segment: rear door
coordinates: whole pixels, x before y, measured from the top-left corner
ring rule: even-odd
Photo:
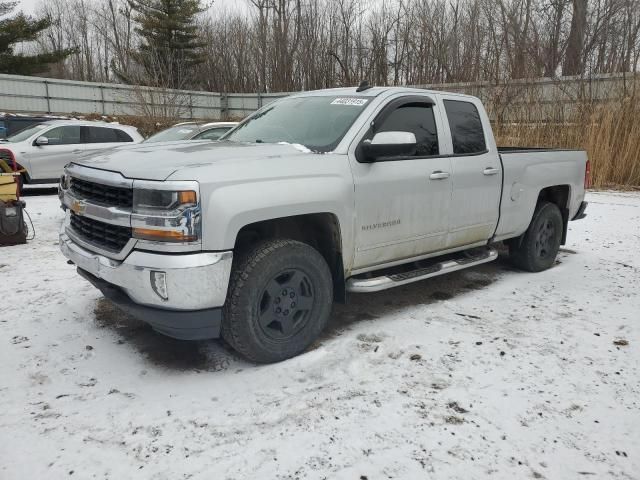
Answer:
[[[416,94],[392,99],[376,114],[372,123],[364,135],[360,134],[357,145],[381,132],[391,131],[410,132],[415,134],[418,145],[414,155],[387,159],[365,164],[359,156],[357,147],[349,154],[354,177],[356,222],[355,240],[356,246],[353,269],[365,269],[389,262],[396,261],[443,249],[445,245],[448,228],[448,216],[451,197],[450,158],[440,155],[440,134],[442,130],[441,117],[435,111],[435,102],[427,95]]]
[[[64,166],[75,159],[79,158],[84,151],[84,146],[81,141],[81,126],[77,125],[70,125],[55,127],[43,133],[38,137],[46,137],[49,143],[46,145],[35,145],[35,138],[28,155],[31,166],[31,176],[33,180],[57,180],[63,172]]]
[[[493,235],[498,221],[502,183],[502,168],[491,132],[486,132],[482,126],[490,124],[478,99],[442,94],[441,100],[443,120],[449,132],[449,143],[446,147],[451,155],[452,193],[449,215],[449,234],[447,240],[447,249],[486,241]]]

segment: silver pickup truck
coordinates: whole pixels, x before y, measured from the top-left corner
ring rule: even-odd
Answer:
[[[465,95],[406,88],[363,87],[300,93],[267,105],[215,143],[140,144],[69,164],[60,182],[60,197],[67,214],[60,236],[61,251],[78,267],[78,272],[124,310],[152,325],[156,331],[179,339],[223,338],[242,355],[256,362],[280,361],[303,352],[326,326],[334,301],[345,301],[347,292],[374,292],[496,260],[496,243],[505,242],[515,265],[534,273],[550,268],[567,233],[567,222],[585,217],[584,193],[589,181],[589,163],[583,151],[497,148],[486,112],[478,99]]]

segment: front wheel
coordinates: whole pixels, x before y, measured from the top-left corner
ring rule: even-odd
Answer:
[[[319,335],[326,325],[331,311],[333,295],[332,276],[325,260],[319,252],[307,244],[291,240],[280,239],[262,242],[244,255],[240,255],[233,268],[225,307],[222,331],[223,338],[235,349],[250,360],[261,363],[277,362],[297,355],[305,350]]]
[[[563,231],[563,221],[561,213],[557,205],[549,202],[542,202],[537,206],[532,220],[519,245],[514,242],[510,246],[510,254],[512,262],[518,267],[531,272],[538,272],[548,269],[554,264],[561,242]]]

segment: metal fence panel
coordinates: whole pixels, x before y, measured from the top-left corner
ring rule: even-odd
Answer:
[[[290,93],[227,94],[214,92],[167,90],[119,84],[108,84],[0,74],[0,112],[68,114],[73,113],[83,114],[165,116],[186,119],[213,119],[242,118],[274,100],[285,97]],[[579,99],[589,99],[595,101],[607,101],[634,94],[640,74],[601,74],[589,78],[571,77],[516,80],[497,84],[486,82],[439,84],[421,86],[425,88],[470,94],[478,97],[484,101],[493,120],[523,119],[532,104],[543,104],[543,108],[536,109],[538,116],[542,110],[545,118],[531,120],[557,119],[572,110]]]

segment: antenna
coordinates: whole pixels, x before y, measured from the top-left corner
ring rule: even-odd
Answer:
[[[358,88],[357,87],[356,92],[362,92],[372,88],[367,80],[363,80],[360,84]]]

